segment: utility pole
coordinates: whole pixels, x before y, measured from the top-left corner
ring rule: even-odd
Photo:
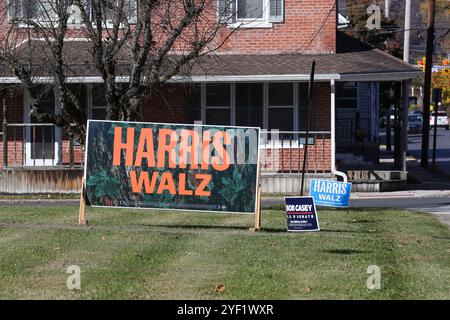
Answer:
[[[313,106],[314,88],[315,66],[316,62],[313,60],[311,67],[310,78],[309,82],[308,95],[308,102],[307,123],[305,139],[303,159],[302,173],[301,184],[301,191],[300,195],[303,196],[304,194],[304,189],[305,175],[307,171],[307,156],[309,140],[309,134],[311,122],[311,115]]]
[[[411,0],[406,0],[405,5],[405,13],[404,34],[404,41],[403,60],[407,63],[409,63],[410,42],[410,38],[411,20]]]
[[[433,143],[432,164],[433,169],[437,168],[436,167],[436,159],[437,139],[437,123],[439,107],[438,108],[440,101],[441,103],[441,89],[437,88],[433,88],[433,95],[434,109],[433,107],[434,115],[434,122]]]
[[[426,63],[425,68],[424,92],[423,99],[423,121],[422,144],[421,167],[428,167],[429,155],[429,134],[430,126],[429,122],[430,114],[430,106],[431,84],[431,78],[433,59],[434,34],[435,32],[434,28],[435,20],[435,0],[429,0],[428,20],[427,31]]]
[[[403,172],[407,172],[406,163],[407,142],[408,126],[409,93],[409,81],[403,80],[401,89],[402,95],[402,104],[400,120],[400,124],[401,124],[399,132],[400,136],[399,143],[400,146],[398,155],[399,157],[399,161],[398,166]],[[411,0],[406,0],[405,3],[404,43],[403,54],[403,58],[404,62],[409,63],[410,43],[411,15]]]

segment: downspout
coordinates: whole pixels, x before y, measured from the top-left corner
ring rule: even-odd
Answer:
[[[336,158],[335,160],[336,152],[336,135],[335,112],[335,80],[331,78],[330,88],[331,86],[331,173],[336,176],[342,177],[345,184],[348,180],[348,179],[347,175],[343,172],[337,171],[336,168]]]

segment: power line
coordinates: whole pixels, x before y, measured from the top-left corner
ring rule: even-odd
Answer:
[[[382,27],[378,29],[375,29],[376,31],[381,30],[385,32],[390,32],[394,33],[408,31],[426,31],[426,27],[421,27],[405,29],[400,28],[398,27],[391,26],[387,27]],[[342,28],[343,31],[365,31],[369,32],[370,31],[375,31],[373,30],[369,30],[365,28]],[[443,27],[435,27],[435,29],[445,29],[449,28],[447,26]],[[450,29],[448,29],[444,35],[440,37],[444,37],[449,33]],[[396,29],[394,30],[388,30],[390,29]]]
[[[310,47],[313,42],[317,37],[320,33],[330,17],[332,12],[334,12],[335,8],[337,8],[337,0],[335,0],[332,6],[327,15],[317,30],[314,35],[309,42],[305,48],[300,52],[299,53],[301,54],[305,52]]]

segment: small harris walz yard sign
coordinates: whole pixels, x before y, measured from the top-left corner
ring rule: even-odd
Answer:
[[[311,179],[310,184],[310,196],[314,197],[315,204],[319,206],[336,207],[349,207],[349,202],[352,184],[350,183],[329,180],[315,179]]]
[[[246,213],[255,213],[257,195],[259,152],[259,128],[229,127],[104,121],[89,120],[86,147],[87,148],[85,171],[86,195],[91,206],[195,210]]]
[[[285,201],[287,218],[287,230],[292,232],[313,231],[319,231],[320,229],[317,213],[315,206],[314,199],[311,197],[285,197]]]

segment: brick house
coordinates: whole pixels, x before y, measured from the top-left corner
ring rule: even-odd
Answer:
[[[335,177],[344,175],[336,169],[336,154],[360,148],[365,152],[379,147],[379,83],[385,81],[401,81],[404,85],[418,74],[416,68],[382,52],[365,46],[339,32],[337,28],[338,11],[334,0],[239,0],[240,5],[231,5],[230,10],[247,6],[255,9],[236,14],[234,20],[224,21],[221,37],[226,37],[241,19],[253,19],[229,37],[224,46],[214,54],[198,60],[188,79],[175,76],[160,94],[149,97],[142,106],[145,121],[154,122],[190,123],[201,121],[205,124],[223,125],[258,126],[265,130],[278,130],[279,139],[274,139],[272,135],[265,135],[260,145],[263,177],[263,190],[267,192],[297,192],[305,141],[309,144],[307,166],[309,176]],[[12,95],[1,97],[5,107],[0,119],[5,122],[2,138],[4,142],[0,154],[2,173],[0,192],[74,192],[79,189],[83,162],[83,147],[69,141],[61,130],[51,125],[36,123],[29,115],[29,104],[26,96],[19,87]],[[77,88],[89,118],[100,119],[105,117],[106,103],[104,98],[101,78],[89,59],[88,52],[89,42],[78,37],[70,37],[65,46],[65,56],[74,75],[67,78]],[[311,135],[306,139],[305,132],[309,73],[312,61],[316,62],[314,105]],[[18,86],[19,82],[5,66],[0,66],[0,82],[4,85]],[[51,112],[59,112],[58,99],[52,93],[40,103]],[[31,39],[34,52],[45,52],[44,42],[37,39]],[[49,81],[45,63],[39,71],[39,81]],[[356,138],[356,131],[364,133]],[[121,77],[126,81],[126,71]]]

